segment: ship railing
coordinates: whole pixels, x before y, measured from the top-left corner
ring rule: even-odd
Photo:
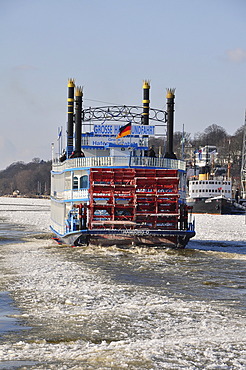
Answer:
[[[85,200],[85,201],[89,199],[89,193],[88,189],[81,189],[77,190],[71,189],[67,189],[63,191],[55,191],[52,195],[58,200],[62,200],[81,199]]]
[[[89,193],[88,189],[84,189],[76,190],[70,189],[64,192],[64,198],[67,199],[81,199],[88,200],[89,198]]]
[[[184,170],[186,169],[186,165],[185,161],[178,160],[174,159],[165,158],[145,157],[131,157],[130,160],[130,166],[133,167],[148,167],[174,169]]]
[[[177,169],[185,171],[186,167],[185,161],[173,159],[166,158],[144,157],[138,156],[114,156],[110,157],[84,157],[68,159],[62,163],[58,160],[54,160],[52,170],[60,172],[69,169],[75,168],[79,168],[102,167],[123,167],[128,166],[133,168],[136,167],[147,167],[158,168],[173,169]]]

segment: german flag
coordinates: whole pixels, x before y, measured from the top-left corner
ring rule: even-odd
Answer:
[[[127,123],[127,124],[121,127],[120,126],[119,133],[116,138],[117,139],[118,139],[131,134],[131,123]]]

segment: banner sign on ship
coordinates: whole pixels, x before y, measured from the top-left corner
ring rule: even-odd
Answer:
[[[136,137],[132,138],[129,136],[120,139],[116,139],[116,137],[108,137],[104,136],[98,137],[100,136],[95,136],[93,137],[89,137],[88,136],[86,145],[95,146],[104,146],[107,144],[113,144],[118,145],[131,146],[132,144],[136,144],[141,147],[141,146],[145,146],[144,147],[148,145],[145,139],[143,138]]]
[[[117,125],[109,124],[111,125],[105,124],[101,124],[97,125],[94,125],[94,129],[93,131],[95,136],[108,136],[106,137],[113,136],[117,136],[122,125]],[[131,136],[138,135],[154,135],[155,133],[155,126],[145,125],[132,125],[131,128]]]

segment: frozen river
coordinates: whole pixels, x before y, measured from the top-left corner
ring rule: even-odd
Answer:
[[[246,256],[246,225],[244,216],[196,215],[197,235],[184,250],[156,250],[142,249],[122,250],[114,248],[75,248],[59,246],[52,241],[49,229],[49,201],[38,199],[0,198],[0,266],[1,270],[0,285],[0,301],[2,309],[0,313],[0,369],[13,368],[56,369],[246,369],[246,284],[245,280]]]

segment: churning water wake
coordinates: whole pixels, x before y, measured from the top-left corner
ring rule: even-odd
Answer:
[[[1,301],[6,305],[1,317],[5,324],[0,332],[0,368],[69,369],[246,369],[245,329],[246,319],[246,285],[245,281],[246,245],[242,231],[239,238],[228,239],[228,225],[234,222],[241,228],[243,224],[242,216],[223,216],[219,220],[220,228],[212,232],[212,224],[216,225],[216,218],[202,214],[197,222],[198,236],[183,250],[137,248],[131,249],[58,246],[52,241],[44,220],[49,217],[48,202],[40,207],[41,200],[37,200],[30,213],[16,209],[15,224],[3,209],[0,235]],[[207,234],[200,231],[199,222],[206,226]],[[35,221],[30,222],[35,212]],[[223,221],[226,229],[223,233]]]

